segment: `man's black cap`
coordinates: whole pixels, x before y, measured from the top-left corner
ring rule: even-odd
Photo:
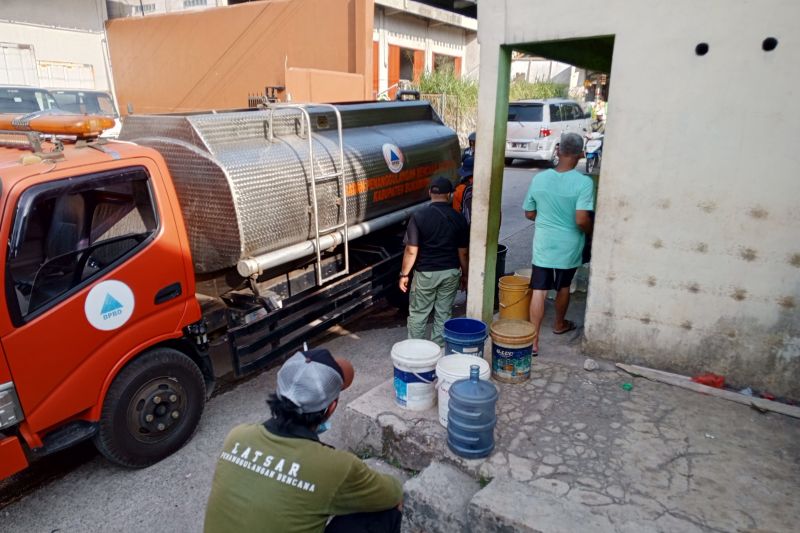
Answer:
[[[453,187],[451,181],[444,177],[441,176],[434,179],[430,187],[430,192],[437,194],[448,194],[453,192]]]

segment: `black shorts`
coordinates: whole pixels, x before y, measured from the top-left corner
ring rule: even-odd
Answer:
[[[530,286],[533,290],[558,290],[570,286],[570,285],[578,268],[565,269],[547,268],[532,265],[532,272]]]

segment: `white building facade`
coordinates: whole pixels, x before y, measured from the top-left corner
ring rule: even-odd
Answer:
[[[65,9],[65,2],[57,0],[3,0],[0,4],[0,84],[39,86],[49,88],[79,88],[107,90],[111,89],[111,77],[104,30],[104,24],[107,16],[105,0],[70,0],[69,9]]]
[[[400,80],[415,82],[423,72],[451,68],[457,75],[478,78],[479,50],[477,40],[477,21],[472,18],[410,0],[375,0],[373,39],[373,90],[376,97],[385,94],[392,98]]]

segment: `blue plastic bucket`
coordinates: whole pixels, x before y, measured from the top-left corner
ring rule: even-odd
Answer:
[[[443,337],[445,341],[445,355],[458,354],[472,355],[483,358],[483,354],[484,344],[488,334],[488,330],[486,324],[479,320],[468,318],[454,318],[445,322],[444,327]]]

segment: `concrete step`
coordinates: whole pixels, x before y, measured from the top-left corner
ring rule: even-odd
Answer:
[[[372,457],[364,459],[364,463],[377,472],[390,475],[398,479],[405,484],[412,476],[412,472],[400,468],[390,464],[378,457]]]
[[[405,498],[404,502],[403,533],[456,533],[470,531],[467,511],[470,501],[480,489],[480,484],[471,477],[452,465],[437,462],[433,462],[417,476],[409,480],[404,486]]]
[[[591,513],[591,508],[507,478],[499,478],[492,481],[472,498],[468,506],[468,520],[470,533],[571,533],[579,531],[615,532],[619,529],[604,515]]]

